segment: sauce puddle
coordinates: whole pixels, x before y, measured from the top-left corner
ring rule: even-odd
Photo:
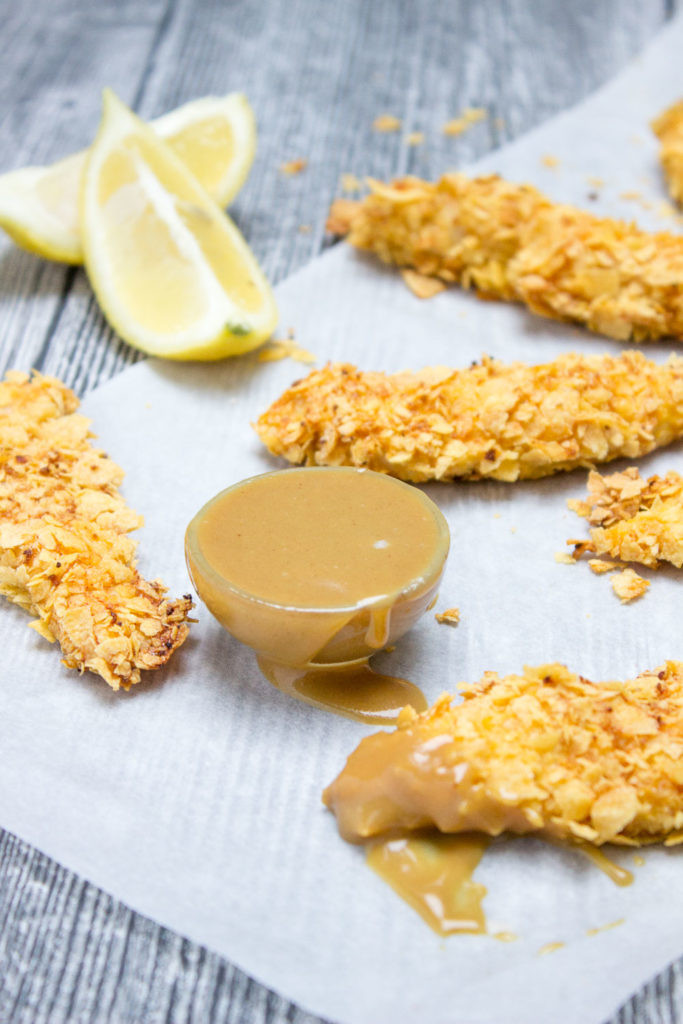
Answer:
[[[373,841],[367,844],[366,859],[371,868],[414,908],[432,929],[442,936],[458,933],[486,934],[486,921],[482,903],[487,888],[473,880],[473,874],[491,840],[480,834],[437,835],[415,833],[407,836]]]
[[[304,669],[293,668],[272,662],[260,656],[258,662],[260,669],[269,682],[284,693],[311,705],[368,724],[395,724],[400,710],[409,703],[417,712],[425,710],[429,703],[419,687],[406,680],[376,672],[366,663],[343,667]]]
[[[460,933],[487,934],[487,925],[482,903],[487,889],[473,879],[473,874],[493,839],[481,833],[446,834],[425,830],[371,840],[365,844],[367,864],[410,905],[436,933],[443,936]],[[553,845],[580,852],[619,886],[631,885],[633,874],[610,860],[602,849],[579,844],[568,845],[552,842]],[[503,941],[512,941],[517,936],[507,931],[492,936]],[[539,950],[540,954],[554,951],[565,944],[551,943]],[[605,927],[615,927],[621,920]]]

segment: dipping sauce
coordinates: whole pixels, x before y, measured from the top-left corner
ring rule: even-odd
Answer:
[[[449,547],[448,524],[434,503],[421,490],[387,476],[355,468],[323,468],[288,469],[251,478],[218,494],[193,518],[186,535],[187,564],[196,590],[215,617],[229,632],[255,650],[262,671],[273,684],[300,698],[354,717],[358,700],[324,699],[324,693],[336,689],[331,666],[347,668],[354,663],[361,667],[373,653],[394,642],[414,624],[434,599]],[[399,688],[385,686],[394,717],[381,716],[381,721],[394,721]],[[326,668],[327,679],[311,680],[310,673]],[[366,711],[382,715],[382,708],[370,699]],[[371,687],[373,673],[368,667],[354,679],[366,677]],[[282,672],[282,666],[299,671],[294,675]]]

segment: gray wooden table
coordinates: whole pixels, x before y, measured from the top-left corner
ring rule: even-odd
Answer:
[[[105,0],[33,0],[32,4],[0,0],[0,170],[50,161],[88,144],[98,120],[101,88],[107,84],[144,117],[153,117],[193,97],[238,89],[247,92],[259,121],[259,150],[252,174],[232,211],[270,279],[275,283],[319,254],[331,241],[324,236],[325,213],[343,172],[387,177],[409,171],[428,178],[473,160],[584,97],[621,68],[683,5],[681,0],[405,0]],[[213,954],[142,917],[5,831],[0,833],[0,1022],[238,1022],[303,1024],[314,1019]],[[36,367],[60,377],[82,395],[141,357],[107,329],[81,270],[41,261],[0,239],[0,245],[0,369]],[[630,998],[611,1024],[669,1024],[683,1020],[683,960]],[[444,136],[439,128],[467,106],[486,107],[490,117],[456,139]],[[383,112],[402,118],[404,132],[384,135],[372,131],[372,121]],[[296,157],[309,161],[304,174],[283,176],[278,165]],[[405,132],[424,131],[424,145],[407,146]]]

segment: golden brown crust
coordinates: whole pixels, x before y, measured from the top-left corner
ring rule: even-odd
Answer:
[[[361,203],[333,205],[328,226],[337,233],[346,234],[352,245],[374,252],[380,259],[477,290],[482,297],[524,302],[533,311],[541,315],[579,323],[615,339],[643,341],[667,337],[683,339],[683,238],[667,233],[649,234],[625,222],[602,218],[568,206],[553,203],[531,186],[507,183],[495,175],[471,179],[459,174],[447,174],[435,184],[409,177],[387,185],[371,181],[373,191]]]
[[[10,371],[0,385],[0,592],[36,617],[32,624],[46,639],[59,641],[66,666],[96,672],[115,689],[139,682],[141,670],[161,667],[187,636],[187,616],[192,603],[189,596],[173,601],[166,599],[163,584],[144,580],[134,568],[135,543],[126,535],[141,525],[142,519],[126,505],[117,488],[124,474],[104,453],[90,444],[89,420],[75,412],[79,403],[73,393],[56,379]]]
[[[648,360],[639,352],[627,352],[617,357],[566,355],[544,365],[506,364],[487,358],[463,371],[439,367],[390,375],[360,371],[348,364],[329,365],[293,385],[259,418],[255,429],[268,449],[296,464],[357,466],[384,472],[412,482],[488,477],[508,481],[538,477],[619,457],[638,457],[683,435],[683,358],[673,357],[660,366]]]
[[[652,121],[652,129],[660,141],[660,157],[671,196],[679,203],[683,202],[683,100],[679,100]]]
[[[662,668],[625,682],[593,683],[557,664],[525,669],[521,676],[486,673],[479,683],[463,688],[464,703],[457,703],[446,694],[424,714],[406,713],[395,733],[380,733],[364,739],[324,795],[345,838],[356,841],[396,828],[417,828],[432,824],[446,832],[477,830],[496,835],[503,831],[541,833],[554,838],[600,844],[607,842],[632,844],[673,839],[683,823],[683,662],[667,662]]]
[[[656,475],[644,480],[634,466],[622,472],[603,477],[593,470],[588,477],[588,496],[586,501],[569,501],[569,507],[587,519],[592,528],[590,546],[582,545],[584,550],[629,562],[635,562],[656,569],[663,560],[679,568],[683,568],[683,477],[672,471],[661,477]]]

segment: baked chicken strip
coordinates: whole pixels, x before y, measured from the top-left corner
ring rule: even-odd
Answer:
[[[390,474],[407,481],[450,480],[457,477],[511,481],[542,476],[620,457],[638,457],[683,435],[683,358],[673,356],[659,366],[634,350],[615,357],[568,354],[546,364],[532,366],[519,362],[507,364],[488,358],[461,371],[441,367],[389,375],[379,372],[361,372],[351,365],[330,364],[291,386],[258,420],[254,428],[269,450],[295,464],[356,466]]]
[[[590,531],[591,541],[577,544],[577,552],[583,553],[587,551],[656,568],[663,562],[668,562],[679,568],[683,568],[683,477],[672,471],[661,477],[656,475],[644,480],[634,466],[622,472],[603,477],[594,471],[589,474],[587,499],[583,501],[572,500],[567,504],[578,514],[586,518],[592,527]]]
[[[339,200],[331,207],[328,229],[347,236],[352,245],[372,252],[384,261],[476,289],[482,297],[519,301],[540,315],[574,322],[616,339],[642,341],[668,337],[683,339],[683,238],[667,233],[649,234],[626,222],[603,218],[549,200],[530,185],[513,185],[494,175],[471,179],[459,174],[447,174],[434,184],[410,177],[387,184],[371,181],[372,192],[361,201]]]
[[[683,100],[679,100],[655,119],[652,123],[652,129],[660,141],[660,158],[671,196],[679,203],[683,203]]]
[[[479,831],[495,836],[505,831],[601,845],[607,842],[627,845],[678,838],[675,833],[683,827],[683,662],[667,662],[662,668],[625,682],[592,683],[557,663],[524,670],[523,674],[501,677],[490,671],[476,684],[464,687],[462,704],[445,694],[432,708],[418,716],[411,707],[403,710],[395,733],[378,733],[362,740],[335,781],[325,790],[323,800],[336,816],[341,835],[354,843],[393,830],[435,826],[443,832]]]
[[[141,670],[161,667],[188,635],[187,615],[193,603],[189,596],[169,601],[161,581],[145,581],[134,567],[135,544],[127,535],[142,524],[142,518],[126,506],[117,489],[124,474],[104,453],[90,444],[89,420],[76,412],[78,401],[73,393],[56,379],[10,371],[0,385],[0,592],[36,617],[31,624],[45,639],[59,641],[66,666],[96,672],[115,689],[139,682]]]

